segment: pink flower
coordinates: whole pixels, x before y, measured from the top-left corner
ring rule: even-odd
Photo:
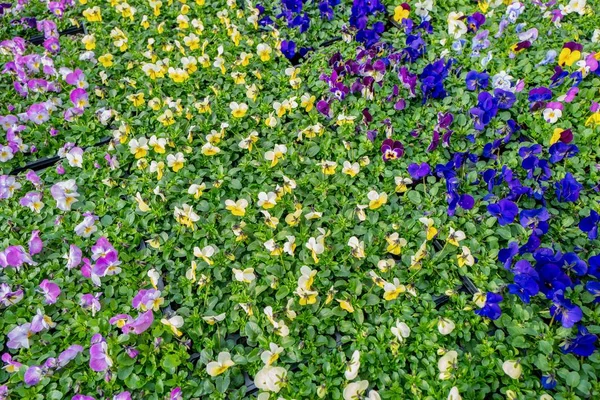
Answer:
[[[4,353],[1,358],[2,361],[6,364],[4,368],[7,372],[12,373],[17,372],[22,365],[22,364],[12,359],[12,356],[8,353]]]
[[[183,400],[182,391],[180,387],[177,387],[173,389],[172,390],[170,393],[170,400]]]
[[[95,245],[91,247],[92,255],[92,259],[95,261],[102,257],[107,256],[108,252],[115,249],[105,237],[100,237],[102,238],[99,238]]]
[[[83,109],[89,105],[89,98],[88,94],[86,90],[81,88],[77,88],[73,90],[72,90],[70,94],[70,99],[73,104],[75,108]]]
[[[78,87],[76,88],[81,88],[85,89],[88,87],[88,83],[85,80],[85,76],[82,70],[78,69],[76,69],[76,70],[66,75],[65,79],[66,83]]]
[[[112,400],[131,400],[131,396],[130,392],[126,391],[115,395]]]
[[[45,304],[52,304],[56,303],[57,299],[61,292],[60,287],[55,283],[44,279],[39,286],[42,290],[45,297]]]
[[[26,113],[28,120],[38,125],[39,125],[49,120],[50,116],[45,104],[41,103],[37,103],[30,106]]]

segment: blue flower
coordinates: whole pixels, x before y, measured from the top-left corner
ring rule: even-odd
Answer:
[[[488,205],[487,208],[488,212],[497,218],[500,225],[503,226],[512,223],[519,212],[519,209],[516,203],[506,199],[502,199],[497,203]]]
[[[549,225],[547,222],[550,216],[546,208],[542,206],[542,208],[531,210],[521,210],[519,217],[520,223],[523,227],[541,231],[538,233],[544,234],[548,231]]]
[[[539,287],[537,282],[531,276],[525,275],[516,275],[514,278],[514,283],[508,285],[509,293],[517,295],[523,302],[528,303],[530,302],[530,297],[536,295],[539,291]]]
[[[510,109],[516,101],[516,97],[514,93],[501,89],[494,89],[494,96],[496,100],[499,109]]]
[[[550,309],[551,316],[561,323],[564,328],[571,328],[582,319],[583,315],[581,308],[573,304],[570,300],[565,298],[562,290],[558,290],[554,293],[553,300],[553,304]]]
[[[480,73],[474,70],[468,72],[465,79],[466,81],[466,85],[467,89],[472,91],[487,88],[489,81],[489,74],[482,72]]]
[[[589,216],[582,219],[579,224],[579,229],[584,232],[587,232],[588,236],[590,240],[596,239],[598,235],[598,224],[600,221],[600,216],[595,210],[591,210]]]
[[[573,339],[567,339],[565,343],[561,346],[561,350],[565,353],[571,353],[581,357],[589,357],[596,351],[595,344],[597,340],[597,335],[589,334],[586,328],[582,326],[578,326],[578,335]]]
[[[476,314],[494,320],[498,319],[502,313],[501,309],[498,303],[500,303],[503,299],[502,295],[491,292],[486,293],[486,300],[484,306],[480,309],[475,311]]]
[[[561,161],[565,158],[571,158],[575,156],[579,151],[578,147],[573,144],[566,144],[559,141],[551,146],[549,149],[550,156],[549,161],[552,163],[556,163]]]
[[[504,269],[510,269],[512,262],[513,258],[518,254],[518,243],[512,240],[507,248],[504,248],[498,251],[498,260],[504,264]]]
[[[580,192],[584,187],[575,179],[571,173],[567,173],[565,177],[559,182],[555,183],[555,191],[557,198],[559,202],[574,202],[578,200]]]
[[[548,390],[552,390],[556,387],[557,383],[555,376],[552,374],[548,375],[543,375],[541,378],[541,384],[544,389]]]
[[[586,290],[594,296],[594,303],[596,303],[600,302],[600,282],[596,281],[588,281],[585,286]]]

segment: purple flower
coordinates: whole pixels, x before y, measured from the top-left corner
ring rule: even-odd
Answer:
[[[485,89],[489,83],[489,75],[485,72],[480,73],[474,70],[468,72],[465,79],[466,81],[466,85],[467,89],[472,91],[481,89]]]
[[[486,19],[484,15],[479,12],[475,12],[475,13],[468,17],[467,18],[467,26],[469,31],[472,32],[477,32],[480,27],[485,23]]]
[[[68,255],[66,256],[67,260],[67,264],[66,267],[70,270],[80,265],[82,258],[82,252],[80,248],[75,245],[70,245],[70,246]]]
[[[530,89],[528,100],[533,103],[534,102],[544,101],[549,100],[552,98],[552,91],[549,89],[545,87],[538,87],[540,88],[535,88],[531,90]]]
[[[428,163],[424,162],[419,165],[420,164],[413,163],[408,166],[408,172],[412,178],[412,179],[417,180],[423,179],[431,173],[431,169]]]
[[[575,305],[569,300],[564,297],[562,290],[557,290],[552,298],[553,304],[550,309],[550,313],[553,318],[562,323],[562,326],[566,328],[571,328],[582,319],[583,315],[581,308]]]
[[[98,299],[103,294],[101,293],[97,293],[96,295],[90,294],[85,294],[81,296],[80,302],[80,306],[85,309],[90,309],[92,313],[92,317],[93,316],[101,309],[101,304]]]
[[[497,218],[500,225],[503,226],[512,223],[519,212],[517,204],[507,199],[501,199],[498,203],[494,204],[489,204],[487,207],[488,212]]]
[[[79,345],[72,345],[58,355],[58,366],[62,368],[62,367],[66,366],[69,362],[76,358],[79,353],[83,352],[83,347]]]
[[[32,334],[30,322],[17,326],[10,331],[7,336],[9,340],[6,344],[7,347],[13,349],[25,348],[28,349],[30,345],[29,338]]]
[[[55,283],[44,279],[39,286],[42,291],[44,295],[46,304],[52,304],[56,303],[57,299],[61,292],[60,287]]]
[[[381,148],[382,157],[384,161],[394,160],[398,159],[403,156],[404,152],[404,147],[400,141],[395,141],[391,139],[387,139],[383,141]]]
[[[29,366],[24,375],[24,381],[26,385],[30,386],[37,385],[41,380],[43,376],[43,370],[38,366]]]
[[[39,125],[49,120],[50,116],[45,104],[43,103],[38,103],[30,106],[27,111],[26,115],[27,115],[28,120],[38,125]]]
[[[130,333],[132,332],[139,335],[145,331],[151,326],[154,321],[154,317],[152,309],[138,315],[138,317],[130,323],[126,324],[121,330],[125,333]]]
[[[43,248],[43,242],[39,236],[40,232],[39,230],[34,230],[32,233],[31,237],[28,244],[29,248],[29,255],[33,255],[37,254],[41,252]]]
[[[531,210],[523,210],[520,212],[519,219],[521,225],[526,228],[530,228],[534,230],[540,229],[545,234],[549,228],[547,221],[551,218],[546,208],[542,207],[542,208]]]
[[[112,365],[112,359],[108,355],[108,347],[106,342],[104,338],[99,334],[95,334],[91,340],[90,355],[90,359],[89,364],[91,369],[97,372],[103,372],[109,369]]]
[[[183,400],[182,391],[180,387],[175,387],[177,388],[172,389],[170,393],[170,399],[168,400]]]
[[[496,99],[497,103],[499,109],[510,109],[515,102],[516,98],[515,94],[509,91],[501,89],[494,89],[494,98]]]
[[[499,304],[503,299],[502,295],[491,292],[486,293],[486,298],[484,306],[480,309],[475,311],[476,314],[494,320],[498,319],[501,315],[502,312]]]
[[[329,103],[325,100],[321,100],[317,103],[316,107],[319,112],[328,118],[332,118],[332,114]]]
[[[552,163],[556,163],[561,161],[566,158],[571,158],[578,154],[579,150],[577,146],[573,144],[566,144],[560,141],[550,146],[549,150],[550,156],[549,161]]]
[[[539,287],[537,282],[532,276],[524,274],[520,274],[514,276],[514,283],[508,285],[509,293],[517,295],[524,303],[529,303],[531,296],[535,296],[539,291]]]
[[[598,225],[600,221],[600,216],[595,210],[590,210],[590,215],[582,219],[579,223],[579,229],[584,232],[587,232],[588,236],[590,240],[596,239],[598,235]]]
[[[112,400],[132,400],[130,392],[126,391],[125,391],[123,392],[122,392],[113,396]]]
[[[559,182],[555,183],[555,193],[559,202],[574,202],[578,200],[580,192],[584,187],[575,179],[571,173],[567,173],[565,177]]]
[[[71,400],[95,400],[95,398],[94,397],[80,394],[76,394],[78,395],[74,395]]]

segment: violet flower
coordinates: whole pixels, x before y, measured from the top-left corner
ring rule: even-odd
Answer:
[[[404,153],[404,147],[400,141],[395,141],[391,139],[385,139],[382,144],[381,149],[382,157],[384,161],[394,160],[398,159],[402,157]]]
[[[512,223],[519,212],[517,204],[507,199],[501,199],[498,203],[494,204],[489,204],[487,207],[488,212],[494,216],[498,219],[498,223],[502,226]]]
[[[42,291],[44,295],[46,304],[52,304],[56,303],[57,299],[61,292],[60,287],[55,283],[44,279],[39,286]]]
[[[413,180],[420,180],[424,178],[430,174],[431,173],[431,169],[429,165],[425,162],[424,162],[420,164],[413,163],[408,166],[408,172]]]

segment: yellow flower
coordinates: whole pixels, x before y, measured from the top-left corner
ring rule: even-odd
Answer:
[[[325,250],[324,245],[324,239],[323,235],[321,235],[316,238],[312,237],[311,236],[305,246],[311,251],[311,253],[313,260],[317,265],[319,261],[318,255],[322,254]]]
[[[396,7],[395,6],[393,19],[397,22],[401,22],[404,19],[408,19],[410,12],[409,8],[405,8],[405,6],[404,5],[400,5]]]
[[[241,72],[233,72],[232,71],[231,76],[233,79],[235,84],[244,84],[245,82],[245,78],[246,74]]]
[[[223,373],[228,369],[235,364],[231,359],[230,353],[226,352],[220,352],[218,356],[218,361],[213,361],[208,363],[206,369],[207,373],[212,377],[218,376]]]
[[[261,43],[261,44],[257,45],[257,53],[261,60],[261,61],[265,62],[270,60],[270,55],[272,51],[271,47],[267,44]]]
[[[432,239],[437,235],[438,231],[433,225],[435,223],[433,219],[425,217],[423,217],[418,220],[425,225],[426,229],[426,236],[427,240],[431,240]]]
[[[137,191],[135,198],[135,199],[138,204],[139,210],[142,212],[146,212],[150,210],[150,208],[147,203],[143,200],[140,193],[138,192]]]
[[[278,256],[282,254],[283,252],[283,248],[272,239],[271,239],[264,243],[264,247],[270,252],[270,255],[274,256]]]
[[[102,65],[103,67],[107,68],[112,66],[113,64],[113,55],[109,53],[108,53],[99,57],[98,60]]]
[[[95,35],[91,34],[90,35],[86,35],[82,38],[82,42],[85,46],[86,50],[91,50],[95,49],[96,45]]]
[[[176,68],[170,67],[168,70],[169,77],[176,83],[181,83],[186,81],[189,77],[189,75],[187,71],[181,68]]]
[[[364,242],[359,240],[356,236],[352,236],[349,240],[348,242],[348,246],[352,249],[351,253],[354,258],[361,259],[366,257],[366,255],[364,249]]]
[[[459,246],[459,242],[465,239],[467,237],[466,236],[463,231],[455,231],[451,226],[449,234],[447,239],[448,243],[458,247]]]
[[[315,304],[317,300],[318,292],[316,291],[308,290],[304,288],[298,287],[294,293],[298,295],[300,297],[299,302],[300,305],[310,305]]]
[[[183,41],[186,46],[191,50],[196,50],[200,48],[200,38],[196,35],[194,33],[190,33],[190,34],[184,37]]]
[[[350,177],[354,177],[358,174],[360,170],[360,166],[358,162],[352,163],[348,162],[350,161],[344,161],[343,166],[342,173],[349,175]]]
[[[406,292],[406,287],[400,283],[398,278],[394,278],[393,283],[387,282],[384,285],[384,299],[388,301],[396,299],[400,294]]]
[[[168,319],[164,318],[161,319],[161,323],[168,326],[175,335],[179,337],[182,336],[182,333],[178,328],[182,327],[184,322],[183,318],[180,316],[174,316]]]
[[[600,125],[600,111],[594,113],[586,120],[585,124],[586,128],[588,126],[592,126],[592,125],[596,126]]]
[[[313,109],[316,98],[313,94],[312,97],[309,93],[305,93],[301,98],[301,106],[306,110],[304,111],[309,112]]]
[[[559,55],[558,62],[560,66],[568,65],[566,66],[571,66],[580,59],[582,53],[578,50],[572,50],[564,46]]]
[[[257,205],[262,208],[267,209],[273,208],[276,204],[276,194],[273,192],[265,193],[267,192],[260,192],[258,195],[258,200]]]
[[[100,22],[102,21],[101,10],[98,6],[94,6],[83,11],[83,15],[87,20],[89,22]]]
[[[156,135],[152,135],[149,141],[149,144],[153,149],[156,153],[163,154],[165,153],[165,149],[167,142],[165,138],[157,138],[157,136]]]
[[[136,159],[139,159],[146,156],[147,152],[149,149],[148,145],[148,141],[145,137],[141,137],[138,139],[132,139],[129,143],[130,152],[134,155]]]
[[[277,164],[280,159],[283,159],[284,156],[287,152],[287,148],[285,145],[281,145],[277,144],[272,151],[267,151],[264,156],[265,160],[270,161],[271,161],[271,165],[269,166],[273,167]]]
[[[200,114],[201,113],[209,113],[209,115],[212,111],[210,105],[210,100],[208,96],[201,101],[194,104],[194,106]]]
[[[401,252],[403,246],[404,248],[407,244],[407,242],[404,238],[400,238],[398,233],[396,232],[386,236],[386,241],[388,244],[386,250],[387,252],[398,256]]]
[[[351,303],[345,300],[342,300],[336,299],[342,309],[350,313],[354,313],[354,309]]]
[[[482,13],[486,13],[489,7],[489,5],[488,1],[478,1],[478,6]]]
[[[462,251],[461,253],[457,255],[457,259],[459,267],[463,267],[465,265],[469,266],[473,266],[474,264],[474,257],[472,256],[469,248],[465,246],[462,246]]]
[[[145,104],[144,94],[143,92],[139,92],[141,93],[133,94],[127,96],[127,99],[132,102],[134,107],[138,107],[144,104]]]
[[[168,166],[172,168],[174,172],[177,172],[183,168],[185,161],[185,157],[184,159],[183,153],[179,152],[174,155],[170,153],[167,157],[167,162]]]
[[[164,162],[160,161],[161,162],[152,161],[151,165],[150,166],[150,172],[157,173],[157,180],[161,180],[163,176],[164,170]]]
[[[162,115],[157,118],[159,122],[160,122],[165,126],[169,126],[175,123],[175,120],[172,111],[168,108]]]
[[[186,204],[182,204],[182,208],[175,207],[174,212],[174,216],[178,223],[191,229],[192,231],[195,230],[195,223],[201,218],[194,212],[192,207]]]
[[[318,164],[321,166],[322,173],[326,175],[331,175],[335,174],[335,171],[337,167],[337,163],[333,161],[327,161],[325,160]]]
[[[202,146],[201,150],[202,154],[208,156],[212,156],[220,152],[220,148],[215,146],[209,142],[207,142]]]
[[[245,210],[248,205],[248,201],[244,199],[242,199],[235,201],[231,200],[227,200],[225,201],[226,209],[230,211],[235,216],[244,216],[245,214]]]
[[[380,208],[381,206],[387,202],[387,195],[385,192],[379,193],[373,190],[374,191],[370,191],[367,195],[368,200],[369,198],[369,209],[374,210]]]
[[[206,189],[206,185],[203,183],[199,184],[192,184],[188,189],[187,193],[194,196],[195,200],[199,198],[203,195],[203,191]]]
[[[395,189],[396,193],[403,193],[407,191],[408,189],[408,185],[412,184],[414,182],[409,178],[398,177],[400,176],[396,177],[395,176],[395,180],[396,188]]]
[[[245,116],[247,112],[248,108],[248,106],[244,103],[231,102],[229,106],[231,110],[232,115],[236,118],[241,118]]]

